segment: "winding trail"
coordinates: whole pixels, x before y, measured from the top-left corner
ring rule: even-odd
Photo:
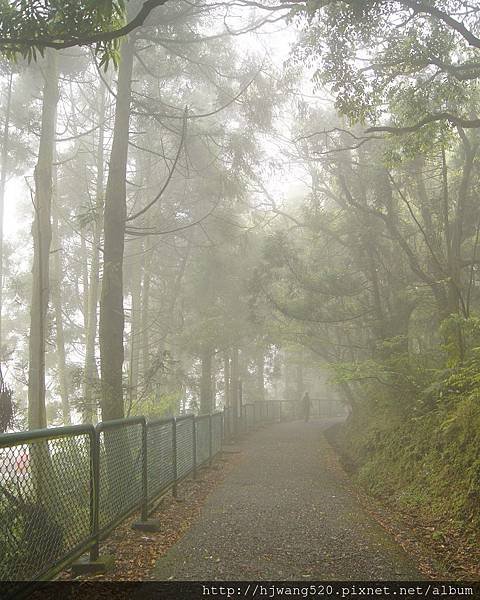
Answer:
[[[323,436],[325,421],[283,423],[258,430],[241,443],[242,460],[208,498],[199,519],[156,565],[152,578],[158,580],[400,580],[418,580],[422,578],[409,558],[388,533],[363,510],[350,487],[346,475],[334,465],[333,452]]]

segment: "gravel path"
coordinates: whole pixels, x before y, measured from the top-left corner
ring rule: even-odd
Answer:
[[[157,564],[152,575],[155,580],[286,580],[417,580],[422,578],[407,555],[383,529],[361,508],[343,472],[335,464],[331,449],[321,433],[325,426],[321,421],[284,423],[258,430],[241,444],[243,457],[240,463],[210,495],[198,520]]]

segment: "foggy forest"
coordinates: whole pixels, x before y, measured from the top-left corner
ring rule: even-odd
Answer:
[[[480,5],[474,0],[0,0],[0,581],[98,581],[480,581]],[[358,589],[325,587],[325,596],[351,597]],[[474,593],[458,587],[449,595]]]

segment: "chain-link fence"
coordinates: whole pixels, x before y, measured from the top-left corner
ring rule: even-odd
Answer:
[[[232,437],[235,433],[235,412],[233,407],[228,406],[224,408],[224,426],[225,436],[227,439]]]
[[[279,401],[280,407],[280,416],[281,420],[293,420],[295,417],[295,404],[289,401],[283,400]]]
[[[311,416],[322,418],[332,418],[345,416],[345,407],[333,398],[312,398],[311,401]]]
[[[310,405],[309,418],[327,418],[346,417],[346,411],[345,406],[333,398],[310,398]],[[295,402],[283,402],[284,408],[282,409],[285,416],[288,412],[291,418],[303,419],[305,415],[305,410],[303,401],[300,399]]]
[[[144,458],[143,438],[145,427],[145,418],[134,418],[102,423],[97,427],[97,448],[99,460],[98,495],[98,519],[100,535],[111,529],[141,503],[143,491],[142,469]]]
[[[0,435],[0,580],[27,580],[47,578],[54,565],[60,566],[86,547],[93,541],[91,500],[93,495],[93,449],[95,445],[95,432],[92,426],[74,426],[49,430]]]
[[[175,470],[176,480],[180,480],[194,470],[196,466],[195,421],[193,416],[176,417],[175,437],[176,457],[176,468]]]
[[[214,456],[220,452],[222,447],[222,443],[224,438],[224,416],[223,412],[215,412],[211,418],[212,436],[211,438],[212,442],[211,446],[212,456]]]
[[[211,419],[210,415],[201,415],[195,420],[196,440],[196,455],[197,465],[202,465],[210,460],[211,448],[210,439],[211,433],[210,429],[211,423]]]
[[[247,403],[243,405],[242,410],[243,425],[246,432],[250,431],[254,428],[255,424],[255,405],[252,403]]]
[[[211,461],[221,450],[224,440],[232,438],[235,433],[251,430],[258,425],[279,420],[282,416],[282,402],[264,402],[244,405],[238,419],[234,410],[227,407],[223,411],[197,417],[190,415],[147,422],[144,416],[101,423],[95,427],[90,425],[66,427],[0,435],[0,581],[31,581],[51,578],[89,548],[92,560],[98,558],[99,543],[117,525],[135,511],[141,510],[141,521],[146,520],[154,501],[171,487],[175,492],[177,482]]]
[[[148,497],[149,501],[154,499],[163,491],[169,488],[175,480],[175,471],[174,436],[175,420],[173,419],[161,419],[153,421],[147,423],[147,469]]]

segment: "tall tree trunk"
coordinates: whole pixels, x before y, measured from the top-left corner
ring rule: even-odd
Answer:
[[[61,247],[58,229],[58,219],[57,208],[53,212],[53,235],[52,239],[53,243],[53,277],[51,283],[53,309],[54,307],[57,360],[58,376],[60,389],[63,423],[65,425],[71,424],[71,420],[69,400],[69,389],[66,365],[65,340],[63,325],[62,304],[62,278]]]
[[[265,361],[264,348],[260,347],[257,351],[256,362],[256,380],[257,396],[259,401],[265,400],[265,380],[264,375]]]
[[[224,407],[230,406],[231,397],[230,396],[230,386],[231,382],[230,377],[230,357],[228,351],[224,351]]]
[[[230,406],[234,408],[234,412],[235,416],[240,416],[239,410],[240,410],[238,399],[239,391],[239,350],[236,346],[232,348],[231,363],[230,395]]]
[[[122,45],[117,91],[115,123],[105,200],[104,225],[104,264],[100,305],[100,319],[99,323],[102,395],[102,416],[104,420],[124,418],[122,371],[124,356],[123,336],[124,330],[123,290],[123,266],[126,208],[126,173],[127,167],[133,58],[133,43],[128,38]]]
[[[296,366],[296,399],[299,403],[301,399],[305,390],[304,379],[304,373],[303,369],[302,356],[300,355],[297,360],[299,360]]]
[[[3,235],[4,208],[5,194],[5,189],[8,170],[9,133],[11,107],[12,87],[13,75],[10,71],[8,82],[4,125],[3,134],[1,158],[0,187],[0,362],[3,358],[3,336],[2,321],[3,299]]]
[[[212,357],[212,372],[211,397],[212,399],[211,404],[211,408],[210,410],[212,413],[216,411],[217,407],[217,399],[216,401],[217,393],[217,371],[218,367],[217,354],[214,350]]]
[[[83,388],[84,388],[84,421],[88,423],[95,422],[97,417],[97,397],[99,380],[96,361],[95,348],[97,333],[97,312],[99,292],[100,250],[99,250],[103,225],[104,193],[104,163],[105,107],[106,88],[102,82],[99,89],[99,133],[96,157],[96,168],[97,172],[95,210],[95,216],[93,224],[93,233],[88,291],[88,297],[86,311],[86,339]]]
[[[152,378],[150,356],[150,298],[152,267],[152,261],[155,251],[150,236],[145,236],[142,247],[140,292],[141,294],[139,307],[140,313],[140,329],[139,352],[140,352],[138,369],[142,376],[142,393],[146,395],[151,391]],[[138,158],[141,171],[143,175],[143,182],[148,190],[153,177],[152,168],[152,155],[147,156],[143,153]],[[142,217],[142,221],[141,225],[146,228],[150,226],[151,213],[147,211]]]
[[[291,402],[297,401],[296,383],[295,374],[295,366],[293,360],[293,355],[291,351],[286,350],[284,357],[283,378],[285,389],[285,398]],[[274,357],[274,370],[273,375],[274,393],[275,399],[278,399],[278,382],[280,378],[278,373],[280,362],[280,355],[277,353]]]
[[[151,248],[150,236],[146,238],[143,260],[143,276],[142,287],[141,310],[141,328],[142,332],[141,355],[141,365],[145,389],[147,393],[150,386],[150,339],[149,330],[150,324],[149,320],[150,300],[150,289],[152,257],[155,250]]]
[[[200,392],[200,414],[206,414],[212,412],[212,354],[211,349],[207,347],[203,350],[201,359],[202,365]]]
[[[28,423],[30,429],[46,427],[45,388],[45,357],[46,323],[49,295],[49,257],[52,233],[51,223],[52,169],[55,139],[56,110],[58,99],[58,75],[55,51],[47,51],[47,62],[45,70],[45,81],[43,95],[42,120],[38,159],[34,174],[35,182],[34,217],[32,229],[34,251],[32,277],[32,298],[30,314],[29,358],[28,408]]]
[[[136,399],[139,381],[140,348],[141,332],[141,319],[142,315],[141,308],[142,291],[141,287],[142,281],[142,260],[137,256],[142,254],[142,244],[140,239],[133,244],[131,249],[133,256],[130,271],[131,308],[130,325],[130,340],[129,375],[129,402],[129,413]]]
[[[81,282],[82,284],[82,302],[81,307],[84,324],[86,328],[87,320],[88,303],[89,291],[89,284],[88,261],[88,252],[85,235],[84,237],[83,233],[80,237],[80,252],[82,268]]]

